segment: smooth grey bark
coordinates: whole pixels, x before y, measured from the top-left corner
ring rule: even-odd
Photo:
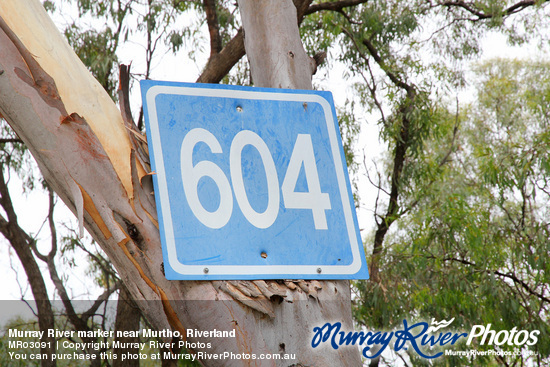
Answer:
[[[297,19],[297,10],[292,0],[238,0],[244,31],[244,43],[254,85],[260,87],[299,89],[312,89],[312,76],[316,69],[315,61],[305,53],[300,36]],[[359,351],[356,347],[335,349],[325,348],[321,351],[310,347],[313,327],[323,325],[327,322],[342,322],[344,331],[353,331],[350,288],[349,281],[323,281],[315,283],[319,288],[316,298],[308,297],[291,306],[284,302],[275,308],[275,322],[291,324],[289,330],[296,329],[286,335],[281,335],[267,345],[273,348],[275,343],[287,345],[290,343],[299,345],[300,362],[305,365],[334,366],[357,366],[361,364]],[[302,325],[301,331],[297,325]]]
[[[311,77],[315,68],[315,61],[307,55],[302,45],[297,22],[297,10],[292,0],[268,0],[256,1],[238,0],[244,31],[244,44],[250,66],[253,83],[258,87],[267,87],[297,89],[312,89]]]

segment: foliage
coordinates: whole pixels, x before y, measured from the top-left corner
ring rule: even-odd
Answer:
[[[473,75],[467,70],[472,60],[481,54],[484,36],[499,33],[506,36],[510,45],[533,43],[545,48],[547,24],[547,1],[528,4],[513,1],[439,2],[386,0],[369,1],[354,7],[344,7],[314,14],[303,22],[302,34],[309,49],[324,48],[347,67],[346,76],[355,83],[355,104],[363,108],[361,113],[377,114],[380,140],[386,146],[376,165],[367,175],[378,193],[375,202],[366,205],[374,208],[374,229],[366,240],[371,280],[357,284],[360,299],[355,310],[356,321],[370,329],[387,330],[402,325],[402,319],[438,320],[456,318],[452,327],[468,331],[473,325],[491,323],[495,329],[509,330],[513,328],[542,331],[536,349],[546,361],[550,353],[547,342],[542,341],[548,333],[548,259],[549,249],[548,179],[547,64],[534,61],[495,61],[479,65]],[[522,360],[485,358],[476,360],[477,364],[526,363]],[[461,101],[477,88],[478,102],[467,104]],[[472,362],[457,358],[433,363],[461,365]],[[411,352],[406,358],[415,364],[422,362]]]
[[[40,360],[34,359],[30,359],[29,355],[31,354],[35,355],[40,353],[40,349],[20,346],[15,348],[9,348],[9,341],[18,342],[16,341],[27,342],[38,342],[38,339],[28,338],[9,338],[7,331],[9,329],[17,329],[23,331],[34,331],[38,330],[38,326],[36,322],[29,322],[17,317],[4,325],[2,330],[3,336],[0,337],[0,364],[7,366],[19,367],[36,366],[40,366]],[[25,359],[18,360],[10,357],[10,352],[24,356]],[[58,364],[59,367],[68,365],[66,364]]]
[[[383,257],[381,283],[362,283],[358,286],[364,296],[357,310],[357,321],[373,326],[394,327],[404,318],[437,319],[455,318],[453,326],[459,330],[469,330],[474,325],[491,323],[493,330],[541,330],[539,341],[534,348],[546,359],[550,354],[548,317],[550,284],[548,258],[550,251],[550,196],[548,188],[549,173],[548,96],[548,63],[496,60],[478,65],[476,72],[477,99],[456,120],[450,115],[438,122],[446,132],[427,139],[403,195],[414,203],[407,215],[400,219],[397,230],[387,239]],[[443,165],[439,163],[450,152],[450,160]],[[476,345],[479,350],[493,347]],[[514,347],[501,345],[501,350]],[[459,126],[457,135],[451,134]]]

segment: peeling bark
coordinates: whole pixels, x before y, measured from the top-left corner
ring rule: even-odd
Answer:
[[[156,213],[144,141],[137,131],[125,125],[121,114],[105,91],[86,69],[54,26],[38,0],[1,0],[0,8],[0,112],[28,147],[49,184],[75,214],[111,260],[142,313],[154,328],[178,330],[184,337],[187,329],[212,330],[236,330],[237,338],[187,338],[191,342],[202,341],[212,345],[208,353],[295,353],[298,359],[290,361],[205,360],[209,366],[275,365],[343,366],[360,364],[357,348],[311,350],[312,328],[328,321],[342,321],[346,330],[351,330],[350,294],[348,282],[263,281],[245,282],[167,281],[162,270],[163,261]],[[311,80],[311,65],[301,48],[288,49],[282,57],[288,59],[290,50],[297,57],[290,68],[302,74],[304,59],[310,71],[297,82],[286,76],[278,86],[303,87],[305,81]],[[284,8],[296,28],[296,13],[291,3]],[[282,68],[276,75],[282,76],[290,70]]]

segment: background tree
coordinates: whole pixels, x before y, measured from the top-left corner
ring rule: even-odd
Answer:
[[[367,244],[371,249],[370,267],[371,281],[358,284],[362,300],[357,310],[357,320],[374,329],[385,329],[400,325],[403,319],[412,316],[428,320],[457,318],[455,328],[467,329],[482,319],[509,331],[519,320],[540,320],[536,324],[542,335],[548,332],[544,319],[548,309],[548,279],[541,280],[544,266],[532,272],[529,280],[517,276],[517,271],[510,271],[511,257],[501,255],[514,248],[531,251],[530,246],[516,238],[513,244],[490,235],[498,226],[494,226],[499,206],[497,202],[485,202],[485,213],[475,206],[463,216],[452,205],[461,195],[461,184],[448,182],[446,174],[463,175],[465,171],[473,175],[482,156],[472,156],[472,166],[456,165],[455,161],[469,151],[461,137],[465,135],[462,110],[466,108],[457,99],[461,89],[467,82],[463,60],[479,54],[480,40],[487,31],[507,33],[512,44],[524,42],[531,36],[540,34],[547,25],[544,21],[531,23],[545,13],[544,2],[475,2],[389,2],[376,2],[342,13],[343,9],[336,9],[349,45],[343,51],[351,69],[364,80],[357,90],[365,100],[366,107],[378,112],[381,139],[388,144],[388,154],[383,160],[384,170],[370,173],[369,180],[379,191],[375,204],[375,230]],[[440,245],[443,238],[468,248],[457,258],[470,258],[474,253],[484,260],[479,262],[456,261],[456,247],[446,247],[448,257],[436,257],[445,264],[426,260]],[[534,224],[540,257],[548,253],[548,216],[536,210],[538,220]],[[451,197],[432,204],[446,216],[436,223],[434,212],[419,212],[419,206],[436,193],[443,192]],[[503,94],[519,104],[500,113],[515,119],[522,103],[519,96],[501,88]],[[457,205],[483,201],[483,190],[477,190],[468,182],[468,199],[459,201]],[[477,119],[469,128],[473,136],[483,136],[482,119]],[[509,286],[518,287],[531,297],[516,293],[505,301]],[[513,171],[503,165],[497,166],[501,176],[511,177]],[[508,129],[525,131],[520,124],[533,125],[530,118]],[[498,141],[482,141],[477,149],[498,145]],[[473,232],[459,235],[448,230],[452,226]],[[532,192],[538,199],[529,201],[544,205],[546,199]],[[545,351],[541,355],[548,356],[547,347],[542,342],[537,345]],[[422,231],[410,224],[420,219]],[[503,100],[501,94],[493,103],[498,107]],[[519,81],[522,74],[518,69],[508,70],[516,74]],[[513,363],[518,361],[500,359],[498,363]],[[518,30],[519,23],[526,28],[525,34]],[[476,224],[486,214],[483,227]],[[538,309],[536,313],[522,313],[527,309]],[[547,147],[548,142],[538,139],[537,143]],[[417,263],[408,255],[424,259]],[[542,170],[535,182],[547,174]],[[466,271],[477,277],[461,275]],[[530,83],[525,79],[525,86],[531,89]],[[527,149],[532,160],[534,151]],[[487,299],[487,304],[480,303],[479,299]],[[427,57],[426,53],[430,48],[434,51]],[[532,308],[534,301],[539,307]]]

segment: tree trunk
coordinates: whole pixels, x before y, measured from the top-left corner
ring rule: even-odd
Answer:
[[[295,89],[312,89],[311,77],[315,69],[315,64],[313,59],[307,56],[303,47],[299,33],[296,8],[291,0],[278,1],[274,0],[251,1],[239,0],[238,2],[243,24],[245,49],[249,62],[254,85],[258,87],[286,88]]]
[[[252,80],[255,86],[262,87],[300,89],[312,89],[312,76],[317,66],[314,60],[306,54],[301,41],[298,24],[296,7],[292,0],[238,0],[239,7],[244,30],[244,38],[245,48],[251,71]],[[305,332],[304,339],[293,339],[283,333],[279,337],[286,346],[290,343],[302,345],[300,355],[309,354],[303,361],[303,365],[326,366],[357,366],[361,364],[358,348],[348,348],[343,351],[335,351],[323,350],[323,360],[320,360],[319,351],[311,349],[311,332],[314,326],[322,326],[328,321],[342,321],[343,330],[353,330],[352,321],[350,287],[348,280],[314,282],[321,287],[316,301],[306,296],[299,304],[290,307],[286,302],[276,309],[276,318],[283,322],[288,322],[290,315],[294,314],[295,323],[302,326]]]
[[[121,286],[118,298],[115,322],[115,331],[132,331],[139,330],[141,313],[130,297],[130,295],[124,286]],[[132,359],[122,360],[122,355],[127,354],[137,354],[141,351],[136,347],[128,347],[126,348],[117,348],[113,350],[113,354],[119,355],[116,359],[113,359],[112,366],[115,367],[139,367],[140,363],[140,359]],[[136,345],[139,341],[139,336],[129,336],[125,337],[116,335],[114,339],[124,345]]]
[[[328,321],[342,321],[344,329],[351,330],[350,295],[348,282],[204,281],[169,281],[165,279],[158,226],[147,157],[142,146],[142,137],[125,124],[118,109],[104,90],[86,69],[51,21],[38,0],[0,0],[0,111],[32,153],[48,183],[72,210],[109,257],[143,314],[155,328],[177,330],[186,338],[186,330],[236,330],[236,338],[187,338],[188,342],[212,343],[210,349],[197,347],[193,350],[214,353],[230,352],[237,356],[246,353],[294,353],[297,359],[285,360],[208,359],[202,362],[209,366],[330,366],[361,365],[356,347],[311,349],[312,328]],[[273,52],[273,59],[295,60],[285,69],[280,69],[280,76],[294,70],[297,76],[276,77],[275,86],[310,88],[303,80],[310,80],[311,72],[299,41],[295,9],[290,1],[266,1],[258,11],[262,23],[272,28],[270,18],[292,27],[280,29],[273,34],[295,44],[290,48]],[[246,12],[247,5],[245,1],[242,5],[245,34],[252,35]],[[252,62],[255,73],[272,66],[257,66]],[[285,34],[291,28],[292,34]]]

